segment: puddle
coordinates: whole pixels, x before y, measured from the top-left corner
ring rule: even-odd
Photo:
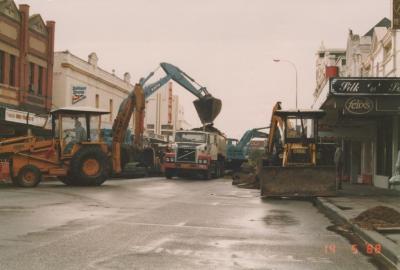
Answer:
[[[15,206],[0,206],[0,212],[14,212],[21,211],[25,211],[28,209],[23,208],[25,207]]]
[[[264,217],[263,220],[267,226],[291,226],[298,225],[300,222],[298,220],[291,216],[287,214],[283,213],[280,213],[276,214],[271,214]]]

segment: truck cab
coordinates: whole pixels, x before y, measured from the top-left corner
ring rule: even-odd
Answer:
[[[223,175],[225,159],[226,157],[226,141],[225,137],[219,134],[212,132],[190,130],[186,131],[177,131],[175,135],[174,142],[171,146],[171,152],[166,153],[164,161],[164,171],[167,178],[169,179],[174,176],[189,175],[196,175],[200,174],[203,178],[208,179],[212,177],[219,177]]]

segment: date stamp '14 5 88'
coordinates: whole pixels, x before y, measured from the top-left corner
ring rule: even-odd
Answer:
[[[356,244],[352,244],[351,247],[350,251],[355,255],[360,253],[360,251],[364,251],[363,253],[370,255],[377,255],[381,253],[382,248],[381,244],[367,244],[362,248],[364,249],[359,249],[361,248],[360,246]],[[324,250],[325,254],[336,254],[337,250],[336,244],[328,244],[324,246]]]

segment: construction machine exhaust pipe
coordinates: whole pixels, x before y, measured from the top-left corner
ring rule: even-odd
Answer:
[[[222,106],[222,103],[220,99],[215,98],[208,94],[203,97],[198,99],[193,102],[196,109],[198,115],[203,125],[213,123],[213,122],[219,114],[221,110]]]

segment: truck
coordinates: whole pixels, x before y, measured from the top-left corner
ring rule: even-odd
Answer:
[[[174,143],[171,146],[171,150],[165,154],[164,163],[164,170],[166,178],[170,179],[175,176],[199,176],[204,179],[218,178],[224,176],[224,170],[227,153],[226,137],[221,133],[204,129],[202,130],[196,130],[176,131]]]
[[[141,78],[136,91],[133,91],[127,99],[121,103],[117,119],[114,122],[112,130],[112,139],[113,151],[117,152],[113,157],[113,163],[117,173],[124,176],[132,174],[140,174],[144,172],[160,172],[161,164],[165,146],[164,142],[156,143],[145,143],[144,130],[145,101],[163,86],[171,79],[198,98],[193,103],[202,123],[207,123],[215,118],[219,113],[221,109],[221,100],[213,97],[207,90],[179,68],[169,63],[163,62],[159,64],[165,74],[164,76],[154,82],[148,83],[149,80],[155,75],[155,71],[151,72],[147,77]],[[133,145],[123,143],[128,122],[127,122],[134,108],[135,114],[135,124],[133,138]],[[200,86],[196,88],[193,84]]]

